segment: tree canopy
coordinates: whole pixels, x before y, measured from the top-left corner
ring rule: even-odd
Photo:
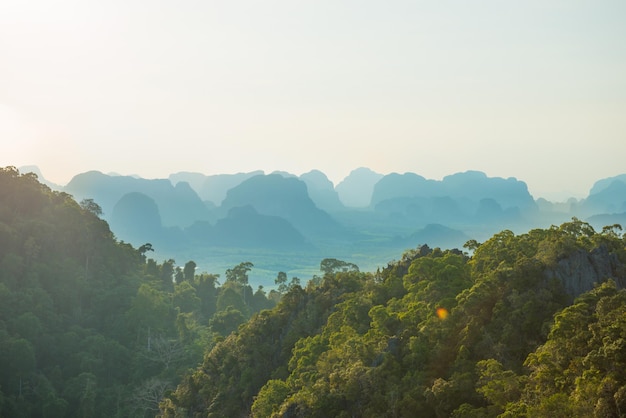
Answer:
[[[518,235],[506,229],[481,243],[469,241],[465,251],[418,246],[375,273],[363,272],[354,264],[329,257],[320,263],[321,276],[304,281],[280,271],[269,295],[261,285],[254,291],[248,281],[254,265],[247,260],[227,270],[222,286],[216,273],[198,272],[195,261],[156,260],[147,256],[154,250],[148,242],[137,249],[115,238],[94,202],[77,202],[68,194],[52,191],[33,176],[8,167],[0,171],[0,416],[23,417],[125,416],[200,417],[248,416],[257,417],[393,417],[416,416],[449,417],[626,416],[626,240],[620,225],[610,225],[598,232],[581,219]]]
[[[159,262],[146,256],[154,249],[149,242],[137,249],[116,240],[105,221],[100,219],[101,209],[97,203],[88,199],[78,203],[68,194],[51,191],[31,174],[21,174],[11,166],[0,170],[0,371],[0,416],[15,417],[101,417],[143,417],[157,415],[162,397],[177,386],[185,371],[199,363],[204,353],[258,310],[272,307],[274,303],[261,292],[255,293],[243,310],[237,311],[229,305],[220,310],[216,305],[226,291],[241,296],[253,293],[246,281],[240,280],[226,288],[219,287],[217,275],[206,273],[196,274],[196,262],[187,261],[182,269],[173,259]],[[183,280],[173,281],[179,270]],[[252,264],[243,264],[249,272]]]
[[[200,366],[160,405],[162,416],[338,417],[351,416],[375,417],[418,416],[448,417],[545,416],[623,416],[626,381],[622,345],[626,335],[623,325],[626,248],[624,238],[614,226],[598,233],[587,224],[575,218],[569,223],[520,235],[505,230],[482,243],[471,242],[473,254],[424,246],[410,251],[375,275],[361,272],[354,265],[329,258],[322,263],[323,278],[290,289],[274,309],[261,312],[208,352]],[[590,263],[609,262],[612,273],[583,294],[571,295],[565,272],[582,252]],[[275,283],[284,287],[288,276],[280,272]]]

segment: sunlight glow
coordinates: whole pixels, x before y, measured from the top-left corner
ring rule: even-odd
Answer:
[[[442,320],[446,319],[448,317],[449,313],[447,309],[440,307],[441,308],[437,308],[436,313],[437,317]]]

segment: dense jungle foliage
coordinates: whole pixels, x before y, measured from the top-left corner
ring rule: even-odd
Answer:
[[[321,279],[293,289],[284,296],[276,308],[259,313],[205,355],[202,365],[187,377],[161,404],[161,415],[168,417],[451,417],[626,417],[626,290],[620,289],[625,283],[626,244],[617,224],[597,233],[587,224],[576,219],[566,224],[517,236],[505,230],[482,244],[473,241],[466,244],[472,255],[456,250],[431,249],[426,246],[405,253],[400,260],[373,274],[329,269]],[[571,294],[567,289],[582,290],[585,278],[576,274],[589,268],[610,273],[581,295]],[[578,288],[566,282],[577,276]]]
[[[266,294],[261,288],[254,291],[248,284],[248,273],[253,266],[246,262],[227,270],[224,283],[220,285],[218,276],[210,274],[195,274],[195,263],[190,261],[180,268],[173,259],[159,263],[147,257],[152,247],[149,243],[136,249],[115,239],[107,224],[99,218],[101,210],[94,201],[75,202],[70,195],[51,191],[31,174],[22,174],[9,166],[0,170],[0,417],[146,417],[158,414],[158,404],[165,392],[175,388],[186,370],[196,366],[202,359],[203,352],[225,337],[256,312],[274,306],[279,297],[276,291]]]
[[[136,248],[115,239],[95,201],[75,202],[70,195],[51,191],[33,176],[8,167],[0,171],[0,416],[15,417],[247,417],[545,417],[626,417],[626,240],[618,224],[597,232],[588,224],[576,219],[562,225],[517,235],[505,230],[483,243],[468,241],[465,251],[418,247],[375,273],[363,273],[353,264],[334,259],[322,260],[321,273],[303,285],[279,272],[276,291],[252,290],[247,279],[253,265],[246,261],[226,271],[222,285],[217,274],[197,274],[193,260],[178,267],[173,259],[159,262],[149,258],[151,244]]]

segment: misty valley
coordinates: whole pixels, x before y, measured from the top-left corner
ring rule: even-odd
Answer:
[[[256,172],[215,175],[187,172],[172,173],[167,179],[147,179],[91,171],[78,174],[66,185],[51,184],[35,167],[0,169],[0,417],[464,417],[626,417],[626,289],[626,174],[598,180],[585,198],[556,202],[533,198],[522,179],[489,177],[480,171],[456,173],[434,181],[413,173],[384,175],[359,167],[336,186],[319,170],[301,175]]]
[[[322,172],[313,170],[298,177],[284,172],[265,174],[260,171],[227,175],[207,175],[183,172],[170,175],[169,179],[148,179],[91,172],[76,175],[67,185],[50,187],[71,194],[76,200],[91,199],[99,205],[116,238],[137,247],[148,242],[152,244],[155,258],[164,260],[171,258],[182,264],[189,260],[195,261],[200,271],[220,273],[242,261],[252,261],[255,266],[251,281],[256,285],[272,286],[278,270],[306,279],[318,273],[320,260],[330,257],[351,261],[367,272],[382,267],[407,249],[426,244],[432,247],[459,248],[469,239],[481,241],[506,228],[518,233],[567,221],[574,217],[585,220],[596,228],[626,221],[626,176],[599,180],[586,199],[555,203],[531,197],[524,182],[516,179],[491,178],[480,172],[467,172],[450,175],[439,181],[426,179],[414,173],[382,175],[365,168],[355,170],[335,187]]]

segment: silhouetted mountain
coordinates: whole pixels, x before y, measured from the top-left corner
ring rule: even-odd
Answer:
[[[191,224],[196,220],[212,220],[213,218],[205,204],[201,200],[195,191],[185,182],[180,182],[174,188],[174,194],[171,198],[167,196],[160,197],[159,195],[155,195],[155,200],[159,206],[163,217],[163,222],[165,226],[176,226],[185,227]]]
[[[344,209],[344,207],[339,199],[338,193],[335,190],[332,182],[328,179],[326,175],[320,171],[316,170],[313,170],[307,173],[303,174],[299,178],[306,183],[309,197],[311,198],[318,208],[330,212],[335,212]]]
[[[56,184],[45,179],[38,166],[34,165],[30,165],[24,166],[18,168],[21,173],[33,173],[37,175],[39,182],[49,187],[50,189],[58,191],[64,188],[60,185]]]
[[[158,206],[151,197],[139,192],[132,192],[126,194],[117,202],[112,211],[109,223],[113,231],[116,231],[116,236],[120,239],[135,245],[138,243],[153,242],[161,237],[162,229],[162,223]]]
[[[92,171],[77,175],[65,186],[64,190],[73,195],[79,201],[85,198],[92,198],[102,207],[105,219],[109,219],[114,206],[123,195],[133,192],[140,192],[153,199],[159,209],[163,225],[167,227],[172,226],[187,227],[197,220],[210,220],[211,216],[209,210],[188,184],[184,182],[179,183],[174,187],[168,179],[158,179],[150,180],[125,176],[109,176],[97,171]]]
[[[536,200],[536,203],[539,211],[544,212],[552,212],[569,213],[572,211],[572,207],[574,207],[578,204],[578,200],[575,198],[571,198],[564,202],[553,202],[549,201],[544,198],[540,198]]]
[[[379,213],[386,214],[390,218],[394,218],[396,223],[401,223],[405,219],[417,221],[423,225],[430,223],[440,223],[448,225],[461,225],[472,224],[499,225],[503,222],[522,222],[523,213],[534,215],[537,211],[537,205],[528,191],[526,184],[515,179],[489,178],[482,172],[469,171],[445,177],[442,181],[428,180],[421,176],[411,173],[399,174],[395,173],[387,175],[376,184],[372,200],[372,208]]]
[[[372,198],[372,206],[388,199],[403,197],[439,197],[448,196],[458,201],[463,199],[467,202],[478,202],[483,199],[493,199],[504,209],[511,207],[517,207],[522,210],[537,209],[534,200],[528,191],[526,184],[514,178],[489,178],[484,173],[475,171],[468,171],[463,173],[459,173],[444,177],[443,181],[428,180],[423,177],[413,173],[398,174],[394,173],[385,176],[376,184]]]
[[[626,174],[622,174],[615,176],[598,180],[594,184],[590,190],[589,195],[596,194],[607,188],[615,181],[620,181],[626,184]]]
[[[295,178],[299,177],[295,175],[286,171],[278,170],[274,170],[276,171],[271,172],[270,175],[273,174],[279,175],[286,178]]]
[[[377,182],[374,188],[371,200],[371,206],[374,207],[379,203],[385,200],[408,197],[410,198],[417,197],[430,197],[447,195],[437,188],[438,182],[434,180],[428,180],[421,176],[414,173],[405,173],[403,174],[393,173],[386,175]]]
[[[251,205],[240,207],[234,207],[230,209],[226,218],[218,220],[214,227],[210,228],[205,224],[199,223],[193,225],[186,230],[187,234],[193,237],[201,243],[212,246],[244,248],[255,248],[289,250],[310,248],[305,239],[291,224],[284,219],[276,216],[270,216],[259,214]],[[204,230],[204,237],[199,231]]]
[[[180,172],[169,175],[169,180],[174,184],[182,182],[187,182],[203,201],[210,202],[209,207],[214,206],[219,206],[225,197],[228,190],[238,185],[242,182],[251,177],[258,175],[262,175],[264,171],[258,170],[248,173],[226,174],[209,175],[193,172]]]
[[[409,226],[414,225],[425,225],[431,223],[460,224],[466,223],[473,220],[473,213],[471,210],[476,206],[473,205],[469,208],[461,204],[461,200],[455,200],[448,196],[441,197],[398,197],[384,200],[377,204],[374,209],[376,213],[386,216],[388,223],[392,224]]]
[[[619,180],[612,180],[609,184],[603,183],[607,187],[593,187],[598,192],[591,194],[579,205],[577,213],[581,216],[585,217],[597,214],[609,214],[626,212],[626,182]]]
[[[376,173],[368,168],[361,167],[352,171],[348,176],[335,187],[341,202],[347,207],[366,207],[370,205],[375,184],[384,176],[382,174]]]
[[[247,173],[225,174],[207,176],[207,178],[204,183],[200,195],[203,200],[208,200],[219,206],[226,197],[228,190],[239,185],[244,181],[254,176],[263,175],[263,171],[259,170]]]
[[[495,199],[490,198],[480,199],[479,205],[476,212],[476,220],[482,222],[502,219],[504,215],[504,212],[501,206]]]
[[[117,238],[138,247],[146,243],[150,243],[160,250],[183,249],[188,246],[187,239],[179,227],[163,227],[158,207],[154,200],[145,194],[137,192],[132,192],[122,196],[113,209],[109,223]]]
[[[523,211],[532,210],[536,210],[536,205],[533,198],[529,192],[526,183],[515,178],[511,177],[506,179],[497,177],[487,177],[484,173],[477,171],[467,171],[462,173],[458,173],[444,177],[441,183],[441,187],[443,194],[448,195],[456,199],[465,198],[475,201],[479,201],[483,199],[493,199],[504,209],[516,207]]]
[[[276,174],[261,175],[250,178],[227,192],[227,196],[221,206],[222,211],[236,207],[250,205],[255,208],[257,212],[264,215],[277,216],[285,219],[306,236],[318,236],[335,237],[341,230],[340,226],[331,218],[329,214],[316,207],[308,195],[306,184],[297,178],[286,178]]]
[[[625,228],[626,228],[626,212],[621,213],[607,214],[603,214],[593,215],[585,220],[597,231],[601,231],[603,227],[607,226],[611,226],[617,224]]]
[[[475,218],[476,223],[481,224],[485,224],[497,226],[504,226],[517,223],[523,218],[518,207],[509,207],[505,211],[497,201],[491,198],[480,199],[479,205],[476,211]]]
[[[543,199],[533,200],[525,183],[514,178],[492,178],[479,171],[469,171],[450,175],[436,181],[413,173],[381,175],[363,167],[355,170],[334,188],[324,173],[314,170],[297,177],[290,173],[279,171],[265,176],[262,171],[208,176],[200,173],[182,172],[171,174],[168,180],[150,180],[128,176],[114,176],[92,171],[78,175],[64,188],[78,199],[92,198],[103,207],[105,219],[109,220],[114,232],[119,238],[137,245],[150,241],[159,249],[195,245],[202,252],[202,246],[255,248],[260,245],[261,236],[267,241],[263,247],[276,249],[297,248],[306,240],[313,242],[318,249],[340,248],[350,253],[371,252],[421,243],[443,246],[462,244],[469,237],[479,239],[503,229],[516,231],[566,222],[573,216],[588,220],[596,228],[601,229],[605,224],[624,223],[622,214],[626,212],[626,175],[598,180],[587,199],[553,203]],[[275,234],[267,234],[271,228],[276,228]],[[467,234],[455,237],[456,232]]]
[[[201,193],[205,182],[207,180],[208,176],[204,174],[195,172],[178,172],[169,175],[169,179],[172,184],[175,185],[181,182],[185,182],[189,184],[194,191],[200,196],[202,200],[208,200],[203,197]]]

